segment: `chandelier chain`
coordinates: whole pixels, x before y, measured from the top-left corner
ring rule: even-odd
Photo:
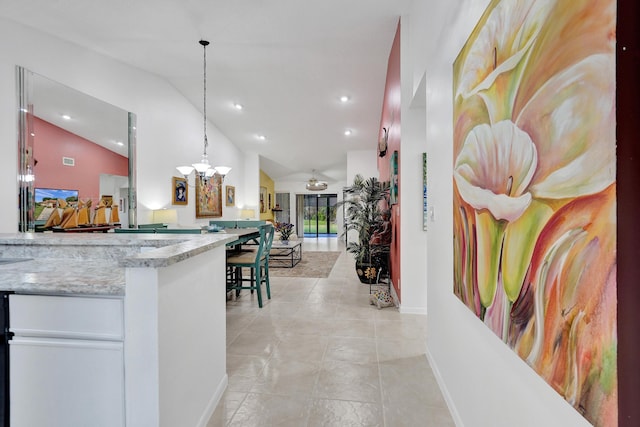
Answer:
[[[198,162],[194,163],[190,166],[181,166],[177,167],[178,171],[186,178],[195,170],[196,176],[202,184],[206,184],[211,176],[216,176],[220,178],[221,183],[232,167],[220,166],[212,167],[207,156],[208,143],[207,130],[207,73],[206,48],[211,42],[202,39],[198,42],[203,48],[203,134],[204,132],[203,156]]]
[[[201,39],[200,43],[203,47],[203,59],[204,57],[203,65],[204,63],[203,70],[203,118],[204,140],[204,156],[208,155],[207,154],[208,143],[207,132],[207,114],[206,110],[207,106],[206,100],[207,100],[206,92],[207,84],[206,86],[207,80],[206,51],[206,48],[209,42]]]

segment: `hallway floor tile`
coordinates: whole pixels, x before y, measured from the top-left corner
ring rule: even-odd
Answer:
[[[230,384],[206,427],[239,426],[243,427],[272,426],[313,427],[318,426],[453,427],[454,423],[426,357],[426,316],[401,314],[393,306],[380,310],[369,304],[369,287],[360,283],[354,273],[352,256],[343,251],[327,279],[271,277],[272,300],[265,299],[264,307],[259,310],[255,296],[245,290],[237,300],[227,302],[227,369]],[[329,240],[305,239],[305,250],[343,250],[345,245]]]

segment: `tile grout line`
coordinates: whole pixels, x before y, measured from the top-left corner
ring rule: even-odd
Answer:
[[[382,380],[382,375],[380,365],[379,343],[378,332],[378,325],[376,321],[375,315],[373,320],[374,324],[375,340],[376,354],[379,386],[380,400],[380,406],[382,415],[382,419],[383,427],[386,427],[386,416],[385,411],[384,396]]]

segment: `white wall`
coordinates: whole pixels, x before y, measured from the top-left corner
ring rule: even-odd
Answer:
[[[427,263],[423,260],[427,259],[427,232],[423,230],[422,217],[423,202],[422,173],[422,153],[426,151],[425,142],[425,108],[407,108],[403,107],[401,113],[402,123],[400,182],[401,188],[401,203],[396,211],[400,216],[400,267],[401,271],[399,287],[401,296],[400,311],[404,313],[427,314]]]
[[[174,166],[192,163],[201,157],[203,145],[201,113],[170,85],[155,75],[144,72],[88,50],[0,18],[0,132],[0,179],[5,183],[15,183],[0,187],[0,197],[9,203],[0,213],[0,232],[17,232],[18,213],[13,201],[17,200],[17,138],[16,134],[17,112],[15,66],[19,65],[44,76],[136,114],[137,118],[137,169],[138,223],[151,222],[151,210],[171,206],[171,176],[180,176]],[[224,183],[244,188],[244,155],[210,123],[208,129],[210,161],[215,164],[225,164],[233,168]],[[190,188],[188,206],[176,206],[180,224],[208,223],[208,220],[195,220],[195,190]],[[236,219],[236,208],[227,209],[223,204],[223,218]]]
[[[374,150],[362,150],[358,151],[351,151],[347,152],[347,176],[346,181],[349,186],[353,182],[353,178],[358,174],[362,175],[365,179],[371,177],[378,177],[377,162],[377,152]]]
[[[259,204],[260,170],[260,159],[258,153],[253,152],[245,154],[244,185],[244,190],[242,193],[239,188],[236,188],[236,205],[237,209],[252,209],[254,212],[254,219],[259,219]],[[240,213],[238,210],[237,213],[236,218],[240,218]]]
[[[447,398],[458,426],[479,427],[494,427],[585,426],[589,424],[545,382],[465,307],[453,294],[452,201],[452,111],[452,64],[488,3],[488,0],[451,0],[436,3],[416,1],[411,14],[402,18],[402,53],[409,52],[409,58],[403,58],[402,65],[411,69],[403,71],[403,148],[403,194],[407,195],[407,181],[404,174],[410,165],[405,148],[405,129],[413,125],[407,121],[421,121],[410,113],[405,116],[414,97],[404,95],[413,93],[419,85],[420,79],[426,72],[426,138],[423,142],[423,151],[428,152],[429,172],[429,202],[434,208],[434,222],[429,222],[426,242],[428,331],[428,356]],[[417,230],[422,221],[421,216],[407,214],[402,217],[402,230]],[[404,296],[407,291],[407,277],[411,267],[403,265]],[[403,212],[408,209],[403,197]],[[403,246],[403,260],[408,250]],[[413,269],[421,269],[420,264],[416,264]],[[414,276],[419,277],[422,272],[416,271]]]

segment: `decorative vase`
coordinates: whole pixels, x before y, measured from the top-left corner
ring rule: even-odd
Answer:
[[[290,236],[290,233],[282,233],[281,231],[280,240],[283,245],[288,245]]]
[[[364,263],[356,262],[356,272],[361,283],[368,284],[374,284],[378,283],[379,271],[379,267],[371,263]]]

